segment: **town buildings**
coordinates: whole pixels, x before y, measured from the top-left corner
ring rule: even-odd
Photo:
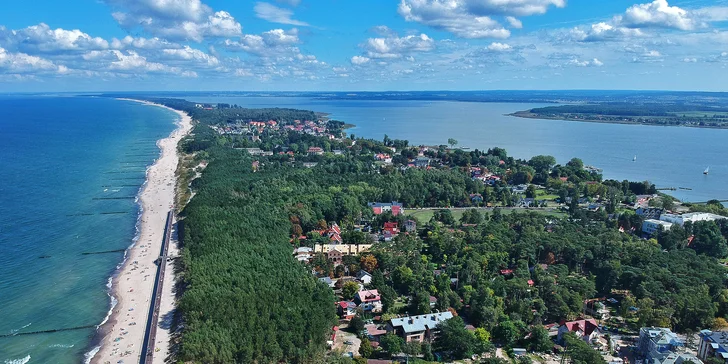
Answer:
[[[661,227],[663,231],[670,230],[673,225],[673,223],[665,221],[653,219],[648,219],[643,222],[642,228],[642,232],[647,235],[652,235],[659,231]]]
[[[719,331],[703,330],[699,332],[700,340],[698,350],[698,357],[703,360],[707,360],[709,358],[717,358],[727,364],[728,364],[728,331]]]
[[[372,210],[375,215],[379,215],[386,212],[391,212],[393,216],[397,216],[400,214],[404,213],[404,209],[402,204],[395,201],[396,202],[386,203],[376,202],[368,203],[368,205]]]
[[[419,342],[431,342],[435,337],[437,333],[437,325],[442,322],[449,320],[453,317],[452,312],[447,312],[435,313],[422,315],[391,319],[387,327],[387,331],[394,332],[408,342],[414,341]]]
[[[666,222],[683,226],[686,222],[690,222],[694,223],[700,221],[714,221],[723,219],[727,219],[727,217],[710,213],[698,212],[693,212],[680,215],[664,213],[660,215],[660,220]]]

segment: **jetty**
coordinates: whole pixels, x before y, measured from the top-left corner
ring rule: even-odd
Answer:
[[[157,261],[157,271],[153,288],[153,295],[150,303],[146,329],[140,355],[140,364],[147,364],[153,362],[154,347],[156,338],[156,334],[158,323],[163,284],[167,257],[167,253],[172,231],[174,215],[174,207],[168,213],[160,255]]]

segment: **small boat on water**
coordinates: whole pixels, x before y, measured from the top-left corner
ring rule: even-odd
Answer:
[[[637,156],[635,155],[633,158],[633,162],[635,162],[637,160]]]
[[[709,167],[708,167],[704,170],[703,174],[705,175],[708,175],[709,173]]]

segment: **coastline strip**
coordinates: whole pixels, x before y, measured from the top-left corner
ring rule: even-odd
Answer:
[[[142,355],[140,360],[140,364],[153,363],[154,345],[156,339],[156,335],[161,299],[167,256],[167,250],[170,242],[174,213],[173,207],[168,213],[167,220],[165,227],[164,240],[162,244],[153,291],[149,314],[147,321],[147,327],[145,331],[145,337],[141,351]]]
[[[168,213],[175,202],[176,172],[180,157],[177,151],[179,141],[192,130],[192,119],[187,113],[161,105],[139,100],[119,99],[166,109],[180,116],[174,123],[178,126],[166,137],[157,141],[156,145],[160,151],[159,157],[146,170],[143,177],[133,178],[130,172],[111,171],[110,180],[132,179],[137,180],[145,179],[138,197],[141,212],[138,219],[136,235],[124,255],[124,259],[117,270],[110,279],[108,283],[111,308],[107,317],[99,326],[96,337],[87,351],[85,363],[95,363],[138,362],[144,355],[141,350],[144,340],[149,310],[153,292],[156,263],[163,239],[164,228]],[[159,337],[155,347],[166,349],[169,340]],[[165,274],[169,279],[172,274]]]

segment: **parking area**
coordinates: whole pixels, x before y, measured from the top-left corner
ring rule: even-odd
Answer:
[[[353,356],[358,356],[361,340],[354,334],[342,330],[338,332],[333,348],[335,350],[340,350],[346,353],[352,353]]]

